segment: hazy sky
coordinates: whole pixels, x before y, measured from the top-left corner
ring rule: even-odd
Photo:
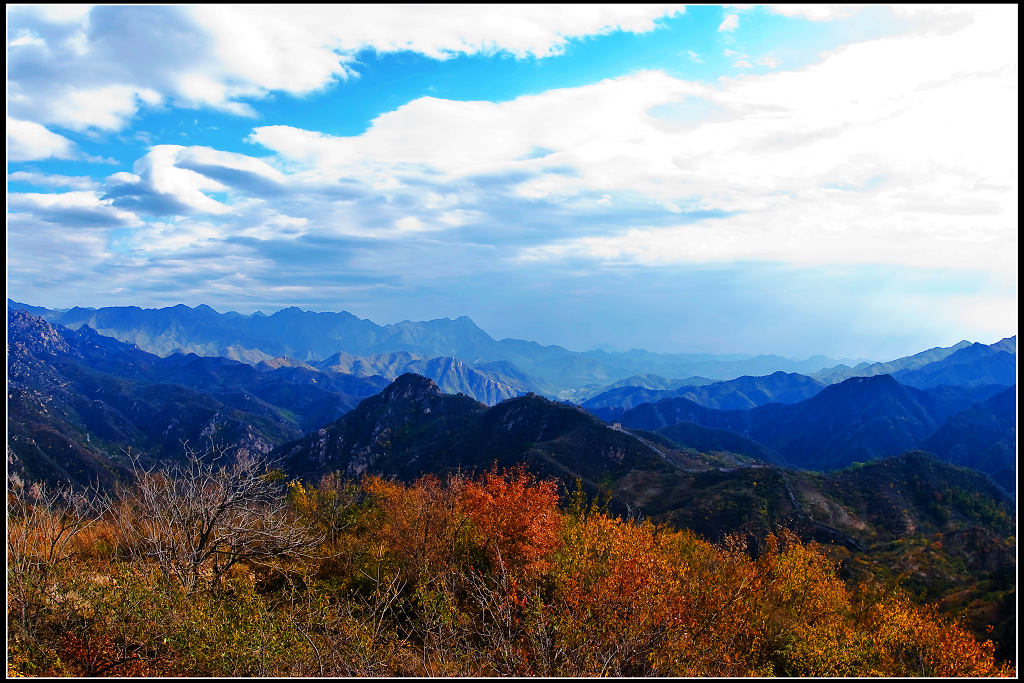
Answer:
[[[208,304],[219,310],[347,310],[380,323],[469,315],[491,335],[587,348],[834,355],[886,359],[965,339],[990,343],[1017,332],[1018,7],[684,6],[7,6],[7,296],[45,307]]]

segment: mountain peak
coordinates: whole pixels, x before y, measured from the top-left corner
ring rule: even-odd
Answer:
[[[24,310],[14,309],[8,312],[8,345],[13,350],[21,348],[37,353],[41,352],[50,355],[54,355],[71,352],[67,342],[55,327],[47,321]]]
[[[396,400],[418,399],[428,395],[442,395],[441,389],[430,379],[414,373],[409,372],[401,375],[380,393],[381,397],[389,401]]]
[[[867,385],[884,386],[899,384],[890,374],[880,374],[871,376],[860,376],[848,378],[839,384],[850,386],[860,385],[869,386]]]
[[[902,386],[890,373],[866,376],[854,376],[828,387],[817,396],[808,400],[813,400],[823,394],[828,397],[842,395],[858,396],[874,395],[878,392],[886,393],[900,390]]]

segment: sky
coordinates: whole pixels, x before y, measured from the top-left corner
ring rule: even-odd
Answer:
[[[46,307],[211,305],[218,311],[345,310],[381,324],[467,315],[491,335],[584,349],[812,355],[886,360],[966,339],[990,344],[1017,331],[1018,6],[740,5],[586,5],[427,5],[7,6],[7,291],[12,300]]]

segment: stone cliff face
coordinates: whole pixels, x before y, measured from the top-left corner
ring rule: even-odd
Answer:
[[[411,363],[406,366],[406,370],[428,377],[434,381],[443,392],[451,394],[464,393],[488,405],[493,405],[510,398],[514,397],[520,393],[509,385],[491,378],[475,370],[459,359],[452,357],[442,357]]]
[[[31,354],[45,354],[51,356],[71,353],[71,349],[67,342],[54,326],[39,318],[21,310],[12,310],[8,317],[8,348],[11,355],[22,360]]]
[[[520,381],[514,386],[490,374],[488,369],[478,370],[454,356],[428,358],[401,351],[362,357],[340,352],[313,365],[326,372],[340,372],[362,377],[377,376],[393,379],[407,373],[413,373],[432,379],[444,393],[453,394],[463,393],[487,405],[492,405],[525,392]]]

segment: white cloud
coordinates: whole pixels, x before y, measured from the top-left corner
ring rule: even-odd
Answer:
[[[190,220],[172,220],[174,221],[149,223],[145,229],[137,233],[133,242],[134,252],[138,255],[146,255],[158,257],[183,253],[186,249],[223,246],[218,244],[223,235],[223,230],[216,225],[200,221]]]
[[[109,185],[116,185],[135,184],[141,182],[140,176],[126,172],[117,172],[107,177],[106,182]]]
[[[71,191],[60,193],[8,193],[8,209],[14,212],[23,213],[36,219],[70,228],[104,228],[133,227],[141,225],[141,221],[131,212],[117,208],[110,199],[102,199],[96,191]]]
[[[201,173],[177,165],[179,153],[186,148],[173,145],[160,145],[151,149],[149,153],[135,164],[134,171],[148,188],[161,195],[172,197],[193,210],[215,214],[230,212],[229,207],[209,197],[205,192],[222,192],[228,190],[225,185]]]
[[[276,152],[276,163],[298,183],[364,182],[385,203],[413,203],[425,225],[441,226],[420,186],[443,184],[456,188],[463,210],[479,210],[479,182],[488,182],[487,196],[517,201],[514,223],[530,223],[530,211],[574,200],[609,210],[603,220],[613,225],[624,198],[645,197],[651,204],[687,211],[721,212],[722,216],[673,226],[635,221],[619,233],[566,237],[550,234],[545,244],[522,248],[523,258],[572,258],[652,264],[760,260],[800,263],[880,263],[992,269],[1010,278],[1016,269],[1017,120],[1016,25],[1003,9],[977,10],[974,21],[951,32],[934,32],[875,40],[844,47],[805,69],[723,79],[713,86],[680,80],[659,72],[642,72],[578,88],[555,90],[502,103],[418,99],[377,118],[363,135],[342,138],[285,126],[256,127],[250,139]],[[495,226],[511,220],[507,215],[490,215]]]
[[[850,45],[805,68],[696,83],[653,71],[492,103],[420,98],[376,118],[363,134],[343,137],[287,126],[256,126],[249,139],[274,153],[262,158],[199,147],[160,145],[139,160],[132,172],[109,176],[104,207],[171,218],[135,231],[132,253],[183,262],[227,249],[237,264],[257,264],[249,278],[262,278],[280,263],[302,268],[309,282],[320,271],[373,273],[377,282],[414,263],[439,271],[513,259],[588,271],[595,263],[650,265],[765,261],[812,265],[826,263],[945,267],[983,270],[1011,284],[1016,279],[1017,145],[1016,25],[1002,9],[991,9],[953,31],[930,31]],[[53,208],[21,198],[21,216]],[[236,271],[217,269],[234,287]],[[167,278],[179,270],[167,262]]]
[[[25,182],[38,187],[60,187],[81,190],[98,189],[99,183],[89,176],[69,176],[57,174],[51,174],[28,171],[17,171],[7,175],[8,182]]]
[[[326,78],[326,69],[336,70],[337,54],[350,55],[367,48],[380,52],[413,51],[441,60],[459,54],[507,52],[517,57],[547,57],[560,53],[571,39],[589,35],[605,34],[618,30],[639,33],[655,30],[659,19],[686,11],[683,5],[520,5],[502,6],[438,5],[352,5],[319,7],[305,10],[281,6],[247,7],[243,13],[231,7],[193,9],[198,21],[217,38],[223,60],[241,73],[251,70],[250,80],[267,79],[285,88],[294,74],[275,72],[290,63],[310,67],[321,84]],[[234,62],[242,58],[259,60],[256,66]],[[272,57],[260,59],[269,51]],[[319,87],[312,83],[300,87]]]
[[[45,47],[45,42],[37,35],[29,31],[22,30],[15,32],[14,38],[7,43],[7,48],[10,49],[28,45],[40,47]]]
[[[183,168],[200,169],[208,175],[222,173],[240,180],[244,178],[255,179],[274,185],[287,183],[286,176],[262,160],[243,154],[222,151],[207,147],[187,147],[164,145],[152,149],[165,149],[177,165]]]
[[[727,218],[665,228],[637,227],[615,236],[581,238],[522,250],[520,257],[527,261],[580,258],[608,263],[634,263],[652,266],[686,263],[719,263],[751,261],[770,261],[806,265],[831,264],[881,264],[938,268],[978,268],[1007,276],[1016,270],[1016,235],[1006,227],[1017,218],[1014,211],[994,210],[987,216],[983,207],[968,217],[943,212],[941,206],[911,210],[898,188],[866,198],[857,193],[824,190],[804,193],[787,201],[778,201],[758,211]]]
[[[91,9],[91,5],[87,4],[67,4],[56,3],[38,6],[38,11],[50,21],[63,23],[80,21],[86,17]]]
[[[75,6],[53,9],[42,6],[17,6],[8,11],[8,108],[17,119],[75,129],[119,130],[140,108],[169,102],[185,107],[211,107],[241,115],[255,114],[242,99],[263,97],[274,90],[302,96],[355,74],[355,55],[366,48],[381,52],[412,51],[442,60],[459,54],[508,53],[518,57],[546,57],[560,53],[571,39],[615,31],[644,32],[656,29],[658,20],[684,11],[683,6],[659,5],[482,6],[464,5],[331,5],[319,6],[196,5],[192,6]]]
[[[7,157],[9,161],[23,161],[38,160],[50,158],[71,159],[78,157],[78,152],[75,144],[67,138],[51,131],[37,123],[7,117]]]
[[[74,130],[85,130],[91,128],[106,130],[117,130],[122,128],[139,107],[140,103],[157,104],[161,98],[154,90],[146,88],[142,89],[123,85],[110,85],[96,88],[68,88],[64,91],[62,99],[49,110],[47,120],[63,125]]]
[[[300,164],[321,178],[357,177],[394,180],[396,176],[428,167],[454,178],[477,174],[516,171],[533,174],[569,166],[597,181],[612,170],[608,165],[609,157],[621,156],[629,162],[663,137],[647,114],[651,108],[704,92],[708,87],[671,78],[659,72],[643,72],[578,88],[552,90],[539,95],[522,96],[506,103],[449,101],[426,96],[376,118],[367,133],[354,137],[335,137],[285,126],[256,127],[250,139],[278,153],[286,163]],[[645,175],[671,170],[671,160],[655,153]],[[580,187],[580,181],[569,176],[551,181]],[[555,151],[540,158],[530,153],[538,147]],[[606,181],[616,188],[620,181],[609,176]],[[667,166],[657,167],[658,156]]]
[[[417,216],[406,216],[395,221],[395,227],[399,230],[405,232],[418,232],[432,229],[426,225]]]
[[[776,58],[769,55],[765,55],[754,59],[749,55],[726,49],[723,54],[728,57],[739,57],[732,64],[733,68],[752,69],[755,65],[762,66],[774,69],[779,67],[780,61]]]
[[[739,25],[739,19],[737,14],[729,14],[722,21],[718,28],[718,32],[730,32],[735,30]]]
[[[221,151],[206,147],[188,147],[176,145],[159,145],[151,148],[149,152],[134,164],[134,173],[119,172],[107,177],[108,196],[121,205],[155,215],[182,214],[197,212],[218,215],[233,211],[232,200],[252,195],[276,195],[282,191],[287,178],[280,172],[258,159],[240,154]],[[223,203],[212,197],[209,193],[221,193],[227,196],[229,203]]]
[[[765,6],[773,13],[790,17],[798,17],[814,21],[830,21],[849,17],[863,9],[865,5],[837,4],[780,4]]]

